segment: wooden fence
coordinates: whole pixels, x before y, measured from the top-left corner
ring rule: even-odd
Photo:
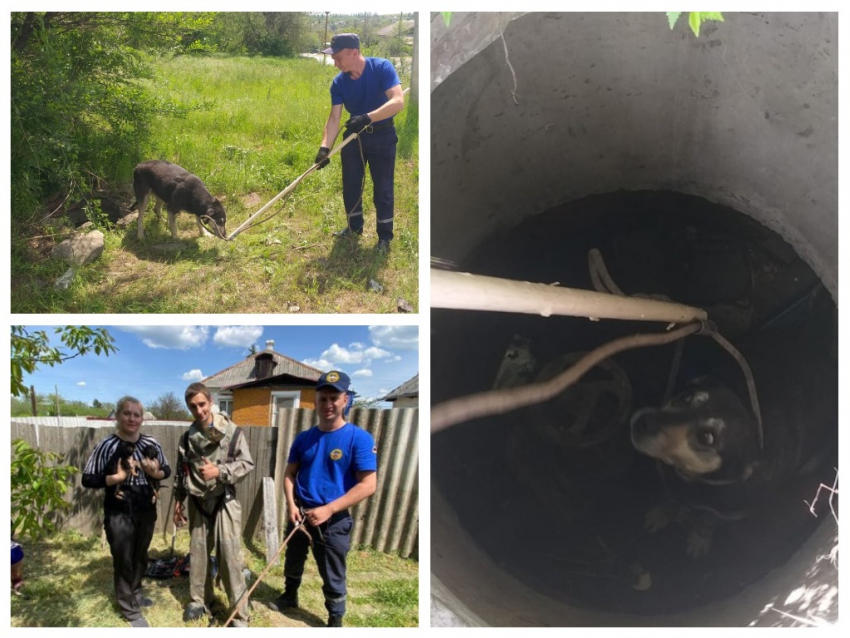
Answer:
[[[370,432],[375,438],[379,456],[378,487],[376,494],[354,508],[355,527],[352,538],[353,544],[368,546],[383,552],[418,558],[418,408],[386,410],[353,409],[348,419]],[[243,427],[256,469],[237,485],[236,492],[243,510],[243,536],[246,541],[264,537],[262,478],[274,476],[279,507],[278,520],[283,522],[285,514],[282,499],[282,478],[289,447],[297,433],[316,423],[315,411],[303,409],[281,410],[276,427]],[[109,434],[110,428],[80,425],[58,427],[54,417],[54,425],[26,423],[12,418],[12,440],[20,438],[44,451],[63,454],[65,463],[82,469],[97,443]],[[79,473],[66,497],[73,506],[63,517],[62,524],[86,534],[101,533],[103,491],[82,488]],[[157,422],[147,422],[142,432],[157,438],[173,471],[178,441],[188,424]],[[171,532],[172,477],[165,482],[158,509],[157,533]],[[279,535],[284,531],[280,524]]]

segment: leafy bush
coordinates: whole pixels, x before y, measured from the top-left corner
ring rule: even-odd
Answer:
[[[35,540],[57,530],[56,518],[55,514],[70,507],[70,503],[64,500],[64,495],[79,470],[75,467],[61,464],[63,458],[58,454],[41,452],[22,439],[12,441],[13,455],[11,466],[11,496],[12,534]]]

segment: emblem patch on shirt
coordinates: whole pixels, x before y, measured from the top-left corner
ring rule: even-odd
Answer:
[[[330,458],[335,461],[340,459],[343,455],[343,453],[341,449],[333,449],[330,454]]]

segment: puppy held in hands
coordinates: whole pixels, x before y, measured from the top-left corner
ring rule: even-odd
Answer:
[[[124,471],[128,473],[128,477],[138,477],[138,468],[133,459],[136,449],[136,445],[131,442],[121,440],[117,446],[112,458],[107,466],[106,471],[106,475],[113,475],[117,472],[119,465]],[[123,499],[122,483],[117,485],[115,495],[116,499]]]

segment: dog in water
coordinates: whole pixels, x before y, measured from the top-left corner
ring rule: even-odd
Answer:
[[[138,476],[138,469],[136,465],[132,460],[136,450],[136,445],[132,442],[121,440],[118,444],[112,458],[107,466],[106,471],[106,475],[113,475],[117,472],[119,465],[129,475],[134,477]],[[116,486],[115,498],[119,499],[123,499],[122,483]]]
[[[180,166],[166,161],[154,160],[138,164],[134,170],[133,186],[136,200],[131,208],[138,211],[138,240],[144,240],[143,217],[152,192],[156,200],[155,209],[156,217],[161,218],[160,211],[164,204],[168,215],[169,227],[173,238],[177,239],[176,217],[179,212],[184,211],[195,215],[199,230],[202,235],[211,236],[202,223],[202,218],[208,218],[207,223],[213,222],[217,229],[217,234],[225,236],[226,213],[224,207],[220,201],[212,196],[202,181],[195,175]]]
[[[773,508],[786,506],[801,491],[813,496],[817,475],[830,467],[827,463],[834,447],[822,429],[836,422],[830,403],[831,386],[838,379],[834,370],[818,374],[811,363],[792,373],[810,374],[812,380],[789,384],[764,373],[755,378],[761,380],[759,396],[764,417],[764,448],[760,445],[757,425],[744,392],[710,377],[698,378],[660,408],[641,408],[630,419],[631,439],[636,451],[659,461],[665,496],[646,516],[645,525],[649,532],[655,532],[674,522],[687,532],[687,553],[695,559],[708,552],[717,526],[766,514]],[[823,386],[820,395],[803,387],[808,384]],[[791,516],[784,520],[790,529]]]

